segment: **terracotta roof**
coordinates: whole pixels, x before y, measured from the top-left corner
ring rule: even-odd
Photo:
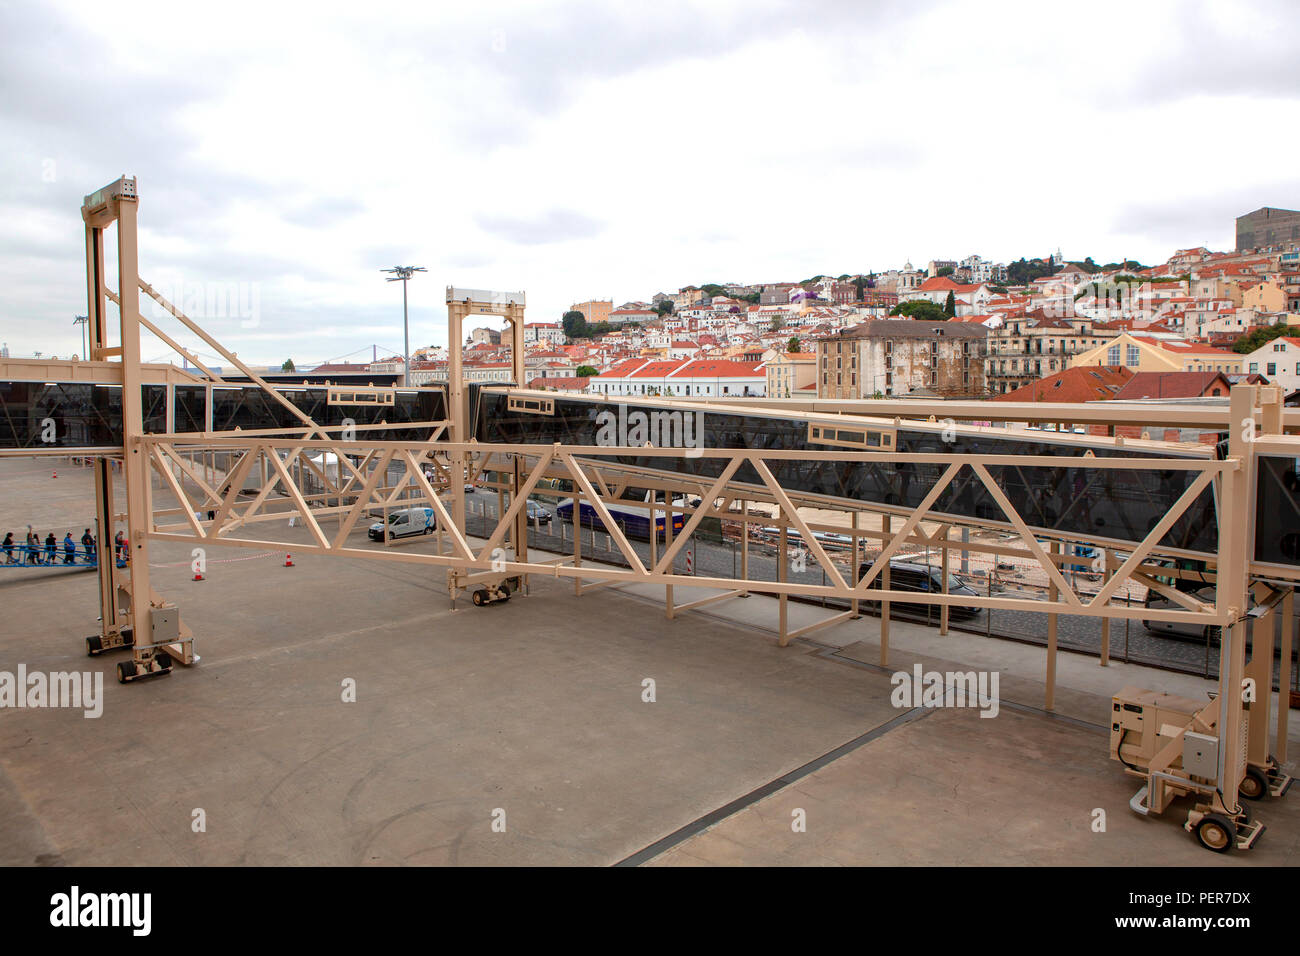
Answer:
[[[662,378],[681,365],[681,360],[671,361],[653,361],[634,372],[630,377],[639,378]]]
[[[929,278],[918,287],[918,291],[928,292],[935,291],[952,291],[956,294],[977,291],[983,284],[974,284],[962,285],[954,282],[949,278],[945,276]]]
[[[1077,403],[1100,400],[1110,400],[1135,374],[1123,366],[1079,366],[1065,370],[1004,394],[995,396],[994,401],[1026,402]]]
[[[707,359],[699,359],[686,362],[678,371],[672,373],[670,377],[676,378],[713,377],[751,377],[762,375],[761,367],[762,363],[756,363]]]
[[[528,388],[554,388],[572,391],[583,391],[587,386],[587,377],[536,377],[528,382]]]
[[[1216,380],[1222,380],[1223,394],[1227,394],[1230,384],[1222,373],[1214,372],[1179,371],[1175,372],[1139,372],[1114,396],[1118,400],[1160,398],[1185,398],[1200,397],[1207,394]]]

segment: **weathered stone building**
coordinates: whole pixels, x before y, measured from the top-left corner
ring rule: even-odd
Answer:
[[[985,369],[987,328],[977,324],[917,321],[902,319],[869,320],[834,336],[818,340],[817,396],[828,398],[870,398],[878,393],[884,396],[905,396],[911,394],[935,394],[948,398],[986,396]]]

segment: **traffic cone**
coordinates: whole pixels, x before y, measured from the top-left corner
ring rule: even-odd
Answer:
[[[57,479],[57,472],[55,469],[52,474],[52,478]]]
[[[203,575],[199,572],[195,572],[193,579],[193,581],[198,582],[205,580]]]
[[[286,557],[284,565],[286,567],[293,567],[294,565],[292,559],[291,554],[286,554]]]

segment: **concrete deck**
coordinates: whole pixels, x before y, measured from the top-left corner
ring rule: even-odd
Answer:
[[[486,608],[450,610],[440,573],[411,566],[295,555],[296,568],[282,568],[283,552],[212,549],[206,582],[191,582],[188,549],[164,544],[152,553],[155,587],[180,605],[203,661],[162,678],[119,686],[112,671],[120,655],[86,658],[82,639],[95,631],[95,580],[91,573],[0,572],[0,671],[90,670],[104,674],[104,716],[86,720],[78,709],[0,709],[0,864],[612,864],[679,833],[654,864],[1026,864],[1293,865],[1300,861],[1300,813],[1295,796],[1252,805],[1270,827],[1250,854],[1210,854],[1183,832],[1178,806],[1163,818],[1139,819],[1126,806],[1138,784],[1106,758],[1109,693],[1131,683],[1199,696],[1211,685],[1199,679],[1061,654],[1059,717],[1042,713],[1042,649],[894,623],[889,668],[877,667],[878,620],[848,621],[783,650],[775,645],[775,600],[761,597],[730,601],[665,620],[661,596],[605,588],[577,598],[571,583],[534,577],[531,595]],[[38,462],[1,460],[0,532],[61,521],[78,536],[91,510],[88,474],[61,473],[56,484]],[[1001,713],[989,720],[970,710],[900,711],[891,704],[888,672],[919,662],[936,669],[997,669],[1003,676]],[[792,627],[817,619],[820,609],[791,605]],[[1106,833],[1091,831],[1095,807],[1107,811]],[[356,680],[357,702],[342,702],[342,682]],[[806,811],[806,833],[791,828],[795,809]],[[641,700],[646,678],[655,680],[656,702]],[[197,808],[206,814],[206,833],[190,827]],[[505,811],[505,832],[492,828],[496,811]],[[706,594],[678,588],[679,603]],[[720,820],[708,815],[739,800]]]

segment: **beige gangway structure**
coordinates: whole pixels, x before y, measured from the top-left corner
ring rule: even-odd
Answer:
[[[1283,408],[1280,388],[1234,386],[1228,407],[1116,404],[1031,406],[986,402],[770,400],[764,411],[852,424],[913,419],[1089,425],[1208,428],[1229,434],[1227,456],[1173,454],[1174,442],[1112,439],[1115,449],[1141,448],[1142,457],[1113,454],[1070,458],[1071,467],[1186,472],[1192,477],[1185,493],[1139,542],[1103,540],[1098,593],[1083,596],[1061,571],[1074,560],[1062,538],[1031,527],[989,472],[999,466],[1059,465],[1062,460],[998,454],[900,453],[895,450],[636,447],[636,457],[663,467],[634,467],[611,461],[609,446],[480,442],[473,435],[458,348],[467,317],[490,314],[510,326],[515,383],[523,382],[523,294],[447,287],[450,368],[444,418],[404,424],[419,440],[367,440],[366,433],[385,425],[329,426],[315,421],[138,275],[136,181],[125,176],[86,198],[83,208],[91,353],[86,362],[0,361],[0,380],[95,383],[121,387],[121,446],[9,448],[2,455],[84,455],[95,463],[98,540],[106,545],[124,524],[130,553],[125,569],[99,560],[100,633],[87,641],[92,653],[129,649],[117,672],[126,683],[199,661],[179,609],[150,586],[149,553],[152,542],[258,549],[424,565],[445,573],[452,607],[465,594],[494,599],[538,576],[572,580],[575,596],[607,586],[641,583],[664,587],[666,618],[750,594],[774,595],[780,645],[863,613],[863,603],[879,604],[881,666],[889,665],[890,602],[937,605],[940,634],[947,633],[952,605],[1046,614],[1045,710],[1055,710],[1058,617],[1064,613],[1101,619],[1100,667],[1109,665],[1112,621],[1155,620],[1221,629],[1218,692],[1209,702],[1178,701],[1132,687],[1117,694],[1112,715],[1112,756],[1143,784],[1131,803],[1136,813],[1161,813],[1180,795],[1196,798],[1185,826],[1212,850],[1251,846],[1263,830],[1238,799],[1284,794],[1294,587],[1300,568],[1254,562],[1255,477],[1261,456],[1300,457],[1300,416]],[[140,310],[142,292],[224,358],[297,423],[290,427],[213,432],[146,429],[141,394],[144,384],[224,384],[221,377]],[[791,459],[842,466],[881,460],[942,466],[941,475],[914,509],[828,499],[782,487],[771,465]],[[1213,583],[1213,602],[1168,583],[1189,573],[1172,568],[1161,542],[1183,513],[1208,488],[1217,496],[1218,556],[1196,577]],[[954,551],[1033,562],[1048,580],[1048,600],[946,593]],[[574,553],[543,559],[528,555],[526,502],[534,491],[560,480],[573,490]],[[373,512],[416,505],[435,510],[437,534],[434,554],[349,543],[359,520]],[[991,524],[1012,536],[1000,543],[954,540],[952,530],[983,523],[931,514],[934,503],[959,474],[974,475],[1002,510]],[[741,523],[740,575],[732,578],[681,573],[678,558],[707,517]],[[795,535],[825,573],[824,585],[789,580],[782,560],[775,581],[749,577],[750,524],[778,528],[780,555]],[[609,510],[629,486],[663,492],[664,541],[650,534],[651,558],[645,562]],[[931,593],[890,590],[890,558],[917,543],[941,554],[944,591]],[[587,504],[627,567],[584,561],[577,522],[579,503]],[[477,539],[467,535],[465,486],[476,482],[499,496],[495,522]],[[797,630],[787,626],[790,597],[839,598],[848,608]],[[157,336],[198,372],[141,362],[142,329]],[[853,551],[847,575],[818,539],[825,531],[849,534]],[[1131,607],[1116,596],[1130,582],[1167,598],[1167,608]],[[1281,616],[1281,692],[1270,746],[1275,616]],[[850,528],[807,521],[799,511],[811,507],[852,511]],[[718,460],[716,478],[672,471],[685,457]],[[118,288],[108,286],[104,255],[105,236],[116,227]],[[556,395],[511,387],[510,402],[540,410]],[[723,592],[678,604],[676,588],[703,588]],[[724,399],[682,405],[724,412],[737,404]],[[307,529],[310,541],[284,535],[289,518]],[[154,487],[169,491],[177,507],[155,507]],[[125,486],[126,512],[114,514],[116,481]],[[119,310],[117,345],[112,343],[109,303]],[[860,577],[858,558],[870,550],[876,559]],[[383,403],[384,388],[370,388],[368,398]],[[1253,652],[1247,661],[1247,633],[1253,625]],[[759,482],[736,480],[743,469]]]

